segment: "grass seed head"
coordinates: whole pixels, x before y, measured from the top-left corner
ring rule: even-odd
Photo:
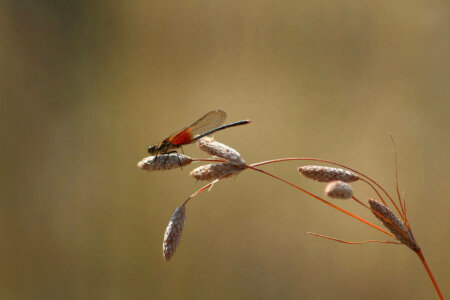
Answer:
[[[353,194],[353,190],[350,184],[337,180],[337,181],[333,181],[327,184],[325,188],[325,194],[330,197],[332,198],[343,199],[347,199],[352,198]]]
[[[321,166],[312,165],[308,166],[299,167],[298,169],[305,177],[321,182],[329,182],[333,181],[338,180],[345,182],[353,182],[358,180],[359,178],[357,175],[347,170],[337,168]]]
[[[411,233],[407,228],[402,220],[401,220],[394,214],[390,208],[386,206],[382,203],[378,201],[373,199],[369,199],[368,201],[373,213],[383,224],[396,238],[398,240],[416,252],[420,250],[420,247],[414,239]]]
[[[240,166],[244,166],[245,162],[240,153],[234,149],[224,144],[220,143],[209,137],[205,137],[196,142],[201,150],[209,154],[209,155],[219,157],[224,159],[235,165]]]
[[[246,168],[243,166],[238,166],[228,162],[223,163],[217,163],[205,165],[199,167],[190,172],[190,176],[194,177],[195,179],[205,181],[203,180],[211,181],[216,179],[229,177],[235,175],[236,175]]]
[[[147,157],[138,162],[137,166],[142,169],[149,171],[162,170],[167,170],[180,167],[185,166],[191,163],[192,159],[188,156],[182,154],[172,153],[170,154],[164,154],[156,156],[151,156]]]
[[[169,261],[176,251],[178,245],[181,238],[182,233],[184,226],[186,215],[185,205],[184,204],[176,208],[166,229],[164,236],[163,247],[163,253],[165,261]]]

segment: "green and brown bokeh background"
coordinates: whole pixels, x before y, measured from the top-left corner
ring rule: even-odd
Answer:
[[[450,296],[450,221],[449,217],[450,65],[450,6],[447,0],[425,1],[198,1],[2,1],[0,5],[0,50],[2,154],[0,217],[0,299],[433,299],[437,296],[417,256],[405,246],[375,244],[349,246],[308,236],[307,230],[348,240],[386,239],[382,234],[285,185],[250,170],[218,184],[211,192],[202,194],[187,206],[187,221],[179,249],[169,263],[163,260],[161,248],[163,233],[173,210],[201,185],[187,175],[192,168],[152,173],[139,170],[135,164],[146,155],[146,148],[214,108],[228,112],[228,121],[252,118],[254,123],[215,134],[217,140],[237,148],[248,162],[294,156],[318,157],[344,163],[370,175],[393,193],[395,183],[393,150],[388,134],[393,132],[398,146],[400,185],[406,194],[409,217],[414,232],[445,295]],[[322,196],[324,186],[298,176],[295,163],[284,163],[266,168]],[[370,213],[350,201],[341,201],[343,207],[380,224]],[[373,195],[363,184],[355,183],[355,193],[361,200]],[[183,148],[186,154],[205,157],[194,145]]]

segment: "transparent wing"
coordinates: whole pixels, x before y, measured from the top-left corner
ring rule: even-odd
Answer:
[[[226,114],[224,111],[220,110],[217,110],[209,112],[202,117],[191,125],[188,129],[192,136],[194,138],[199,135],[218,127],[223,124],[226,118]]]
[[[194,140],[195,137],[200,135],[206,132],[218,127],[223,124],[226,118],[226,113],[221,110],[214,110],[216,111],[211,111],[206,114],[188,127],[181,130],[169,138],[169,142],[175,145],[180,145],[190,143]]]

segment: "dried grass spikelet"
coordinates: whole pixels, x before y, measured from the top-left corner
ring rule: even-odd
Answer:
[[[209,137],[205,137],[196,142],[201,150],[209,154],[209,155],[219,157],[224,159],[237,166],[242,166],[246,164],[240,153],[234,149],[224,144],[220,143]]]
[[[368,199],[369,204],[374,214],[383,224],[396,238],[398,240],[416,252],[420,250],[420,248],[409,229],[405,226],[404,222],[395,215],[390,208],[386,206],[382,203],[376,200],[372,199]],[[377,213],[374,212],[379,212],[379,216]]]
[[[176,251],[178,245],[181,237],[184,226],[186,215],[185,204],[178,206],[174,212],[165,231],[163,245],[163,253],[165,261],[169,261]]]
[[[220,178],[226,178],[231,176],[236,175],[246,168],[243,166],[238,166],[228,162],[223,163],[217,163],[205,165],[199,167],[190,172],[190,176],[191,176],[198,180],[206,180],[211,181]]]
[[[174,153],[169,154],[164,154],[156,156],[151,156],[147,157],[138,162],[137,166],[142,169],[149,171],[160,170],[167,170],[180,167],[185,166],[191,163],[192,159],[188,156],[182,154]]]
[[[327,184],[325,188],[325,194],[330,197],[332,198],[343,199],[347,199],[352,198],[353,194],[353,190],[350,184],[337,180],[337,181],[333,181]]]
[[[357,175],[347,170],[337,168],[321,166],[313,165],[308,166],[304,166],[297,169],[306,177],[320,182],[328,182],[338,180],[345,182],[353,182],[358,180],[359,178]]]

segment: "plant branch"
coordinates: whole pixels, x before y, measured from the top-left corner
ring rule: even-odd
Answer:
[[[398,212],[402,217],[403,220],[403,216],[401,212],[391,196],[390,195],[383,187],[374,180],[368,176],[345,165],[337,163],[332,161],[321,159],[315,158],[311,158],[295,157],[293,158],[286,158],[270,160],[254,164],[252,165],[256,167],[267,164],[286,161],[316,161],[320,162],[327,163],[345,168],[366,178],[377,186],[389,199]]]
[[[434,277],[431,270],[428,265],[423,254],[421,250],[420,250],[416,252],[424,266],[431,280],[436,291],[438,293],[439,299],[444,300],[444,298]]]
[[[338,242],[351,245],[355,245],[369,243],[380,243],[395,244],[399,245],[403,243],[399,242],[389,241],[369,240],[358,242],[351,242],[335,238],[319,234],[311,232],[306,232],[309,234],[318,237],[322,238],[327,239]]]
[[[285,183],[297,189],[318,200],[354,218],[388,235],[394,238],[393,234],[390,233],[362,218],[355,215],[355,214],[351,213],[346,210],[339,207],[303,189],[298,186],[270,173],[258,168],[254,167],[254,165],[248,165],[248,169],[249,168],[267,175],[272,177]]]

